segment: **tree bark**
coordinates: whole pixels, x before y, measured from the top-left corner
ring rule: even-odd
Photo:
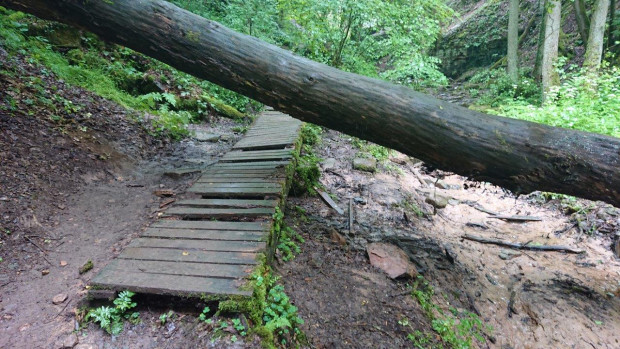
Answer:
[[[613,48],[615,44],[614,32],[615,34],[615,21],[616,11],[615,13],[616,7],[616,0],[611,0],[610,7],[609,23],[608,30],[607,46],[607,50],[611,50],[612,46]]]
[[[597,71],[601,64],[607,16],[610,3],[610,0],[596,0],[593,14],[592,15],[586,52],[585,54],[583,67],[592,72]]]
[[[586,12],[585,3],[583,0],[574,0],[573,6],[574,4],[575,14],[576,20],[579,32],[583,42],[584,47],[587,47],[588,37],[588,30],[590,25],[588,17]]]
[[[620,139],[616,138],[479,113],[387,82],[341,71],[298,56],[252,37],[237,33],[217,23],[192,14],[164,1],[114,0],[110,1],[56,0],[0,0],[0,5],[32,13],[43,18],[57,20],[89,30],[108,40],[121,44],[167,63],[174,67],[260,101],[294,117],[368,140],[416,157],[434,166],[479,180],[491,182],[522,194],[538,190],[558,192],[608,202],[620,207]]]
[[[514,83],[518,83],[518,46],[519,38],[518,40],[519,4],[519,0],[510,0],[507,40],[507,74]]]
[[[546,6],[548,0],[538,0],[539,9],[541,17],[541,22],[539,28],[537,51],[534,68],[533,69],[534,79],[541,84],[542,80],[542,65],[544,48],[545,36],[545,31],[547,14],[545,10]]]
[[[543,54],[541,68],[541,72],[543,95],[543,102],[545,101],[551,88],[559,84],[559,78],[554,66],[558,57],[558,51],[561,22],[561,0],[548,0],[545,12],[546,17],[545,22],[545,33],[543,47]]]

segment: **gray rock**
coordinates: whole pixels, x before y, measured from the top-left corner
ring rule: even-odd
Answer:
[[[58,305],[63,303],[68,299],[68,295],[64,293],[60,293],[62,294],[57,294],[57,295],[53,297],[52,302],[53,304]]]
[[[356,197],[353,199],[355,203],[363,205],[366,205],[367,204],[367,200],[363,198],[359,197]]]
[[[77,334],[71,333],[66,335],[65,336],[62,340],[60,346],[60,348],[64,349],[73,348],[78,344],[78,339],[76,335]]]
[[[214,134],[201,131],[196,131],[195,135],[196,136],[192,137],[198,141],[209,142],[217,142],[221,137],[222,136],[218,134]]]
[[[499,257],[503,260],[509,260],[517,257],[522,255],[522,253],[516,251],[505,249],[501,249],[499,253]]]
[[[437,188],[444,189],[450,189],[450,187],[445,181],[441,180],[438,180],[434,183]]]
[[[357,170],[374,173],[375,171],[376,173],[377,164],[376,159],[372,158],[355,158],[353,161],[353,168]]]
[[[326,170],[335,168],[337,161],[335,158],[326,158],[321,164],[323,170]]]
[[[450,198],[437,194],[433,195],[432,192],[425,200],[425,202],[429,204],[438,209],[446,207]]]

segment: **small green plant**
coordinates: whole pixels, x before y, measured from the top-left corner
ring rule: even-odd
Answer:
[[[238,333],[242,336],[246,336],[247,333],[246,330],[245,326],[244,326],[239,318],[234,318],[236,319],[232,319],[232,322],[233,326]]]
[[[294,335],[298,335],[301,333],[298,326],[305,322],[298,315],[298,309],[290,303],[290,298],[285,294],[283,285],[274,285],[269,291],[267,295],[263,318],[266,328],[271,331],[275,331],[278,335],[282,336],[290,333],[291,329]]]
[[[440,336],[442,341],[453,348],[462,349],[472,348],[474,340],[485,342],[484,334],[492,332],[491,326],[485,326],[477,315],[467,311],[459,312],[456,308],[450,307],[449,313],[445,313],[440,307],[433,302],[434,289],[430,285],[423,277],[419,276],[412,286],[412,297],[417,300],[427,317],[431,322],[433,330]],[[420,335],[407,336],[414,343],[422,341]]]
[[[277,249],[280,251],[283,261],[288,261],[293,259],[295,255],[301,252],[301,250],[297,242],[304,243],[305,241],[301,235],[296,232],[291,228],[285,225],[283,219],[284,215],[278,207],[276,207],[276,211],[273,216],[274,223],[273,224],[273,230],[272,234],[276,237],[278,242]]]
[[[105,306],[90,310],[86,316],[85,321],[91,320],[95,323],[99,323],[102,329],[103,329],[110,334],[117,335],[123,330],[123,325],[125,320],[135,323],[139,322],[139,312],[127,312],[132,308],[136,307],[136,303],[131,300],[135,293],[128,291],[122,291],[113,302],[114,306],[113,307]]]
[[[212,323],[212,321],[211,318],[207,315],[209,314],[211,310],[210,307],[206,306],[205,306],[199,316],[199,320],[203,321],[204,322]],[[211,321],[209,321],[210,319]]]

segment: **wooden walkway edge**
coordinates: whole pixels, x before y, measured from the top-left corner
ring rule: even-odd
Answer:
[[[93,289],[129,290],[144,293],[182,296],[223,295],[251,296],[251,291],[242,287],[258,263],[258,254],[265,254],[269,260],[274,251],[270,235],[273,215],[277,207],[283,204],[288,191],[299,148],[297,143],[302,122],[272,110],[261,114],[246,135],[216,164],[206,169],[201,176],[187,191],[198,197],[177,202],[166,211],[162,219],[152,224],[135,239],[93,278],[90,284]]]

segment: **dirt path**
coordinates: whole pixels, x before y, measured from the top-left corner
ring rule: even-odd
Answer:
[[[566,230],[571,218],[552,203],[541,205],[534,196],[517,198],[499,188],[483,183],[468,182],[463,177],[436,172],[431,176],[418,167],[419,176],[414,175],[411,160],[404,156],[397,156],[379,166],[379,172],[374,174],[353,170],[351,161],[359,151],[347,136],[329,131],[318,150],[322,159],[339,159],[323,173],[322,182],[341,207],[347,207],[349,198],[356,198],[354,234],[348,234],[347,215],[339,216],[318,198],[301,198],[289,200],[289,222],[302,232],[307,241],[300,256],[294,261],[281,266],[281,275],[303,317],[308,319],[305,329],[314,347],[411,347],[406,335],[414,330],[428,331],[428,324],[419,306],[406,289],[407,281],[393,281],[369,264],[364,249],[368,242],[385,241],[397,244],[409,253],[421,273],[435,289],[434,301],[447,311],[451,307],[479,314],[484,323],[493,326],[492,333],[481,347],[515,348],[618,347],[620,328],[620,262],[609,249],[614,233],[597,232],[590,236],[575,229]],[[587,250],[585,254],[578,255],[553,252],[517,251],[460,239],[464,233],[516,242],[544,245],[564,245]],[[519,223],[495,219],[472,207],[474,203],[501,214],[539,216],[543,221]],[[597,205],[593,220],[610,223],[617,232],[620,228],[619,210]],[[450,201],[446,208],[435,210],[423,201],[425,197],[435,193],[446,196]],[[410,208],[412,202],[428,214],[428,218],[418,218]],[[402,326],[398,321],[406,318],[416,326]],[[440,189],[433,185],[439,181],[449,189]],[[593,203],[579,202],[585,207]]]

